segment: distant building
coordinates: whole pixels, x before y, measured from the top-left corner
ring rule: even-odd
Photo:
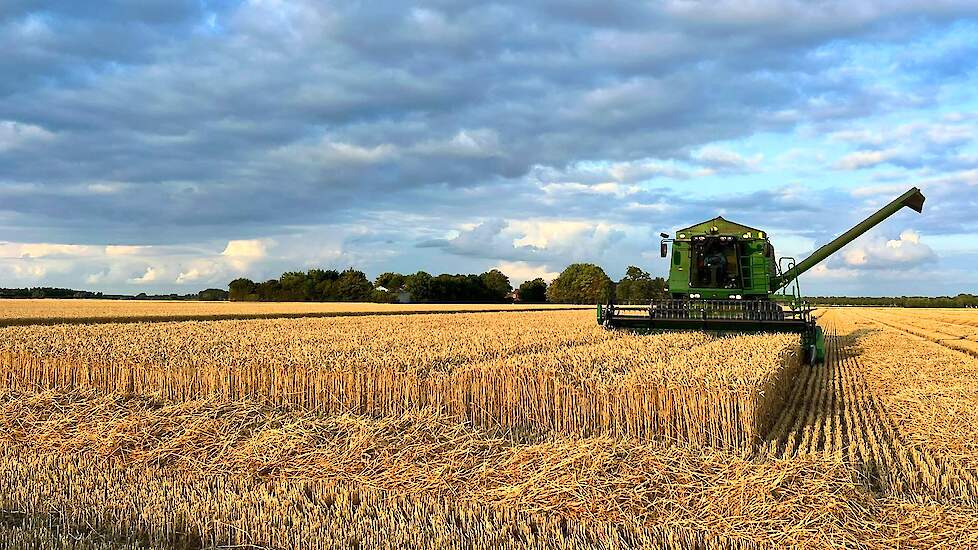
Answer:
[[[515,303],[520,302],[520,296],[519,289],[515,289],[508,294],[507,294],[506,298],[510,301]]]

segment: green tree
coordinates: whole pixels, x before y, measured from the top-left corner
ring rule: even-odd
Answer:
[[[319,301],[335,301],[339,299],[339,295],[336,287],[336,283],[340,275],[338,271],[334,270],[314,270],[313,276],[315,281],[314,286],[312,291],[313,299]]]
[[[323,299],[320,289],[320,285],[326,281],[330,280],[330,275],[337,273],[334,271],[328,271],[315,268],[310,269],[306,272],[303,290],[304,299],[308,301],[319,301]],[[336,278],[334,274],[332,281]]]
[[[496,268],[487,272],[483,273],[479,276],[483,285],[488,293],[488,300],[501,302],[506,300],[507,295],[513,290],[508,277]]]
[[[229,301],[254,301],[258,300],[257,289],[257,285],[249,279],[243,278],[239,278],[229,282]]]
[[[546,291],[548,300],[554,303],[592,304],[606,302],[612,290],[612,282],[603,269],[596,265],[587,263],[576,263],[565,268],[557,278],[549,286]]]
[[[404,288],[410,295],[412,302],[427,302],[431,300],[431,288],[432,276],[424,271],[420,271],[406,277]]]
[[[519,298],[521,302],[534,303],[541,303],[546,301],[547,283],[541,278],[538,278],[522,283],[519,288]]]
[[[287,301],[281,288],[281,282],[277,279],[270,279],[257,285],[257,295],[259,301]]]
[[[228,300],[229,292],[222,289],[210,288],[199,292],[197,296],[198,300],[205,301],[221,301]]]
[[[305,273],[297,271],[283,273],[279,278],[281,298],[290,301],[303,301],[308,299],[306,295],[306,284],[307,278]]]
[[[404,286],[406,279],[404,275],[392,272],[386,272],[378,276],[375,281],[375,286],[382,286],[393,292],[400,290]]]
[[[373,290],[373,286],[362,271],[350,268],[341,272],[336,282],[336,293],[340,301],[368,301],[371,297]]]
[[[380,291],[375,289],[371,291],[369,302],[380,303],[398,303],[398,294],[394,292],[390,292]]]
[[[635,266],[628,266],[625,277],[618,282],[615,288],[616,302],[624,304],[644,304],[653,299],[665,298],[668,294],[666,281],[661,278],[652,278],[649,273]]]

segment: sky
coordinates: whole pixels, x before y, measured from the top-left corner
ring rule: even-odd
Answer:
[[[658,257],[658,235],[719,216],[768,231],[778,254],[801,258],[914,185],[928,196],[923,215],[904,210],[803,277],[802,291],[812,295],[939,295],[978,290],[978,3],[951,1],[725,1],[384,2],[155,0],[94,2],[1,0],[0,13],[0,287],[57,286],[123,293],[190,293],[244,276],[260,281],[290,270],[357,267],[373,277],[382,272],[476,273],[499,267],[516,283],[537,277],[552,279],[570,262],[596,262],[617,280],[631,264],[664,276],[668,265]]]

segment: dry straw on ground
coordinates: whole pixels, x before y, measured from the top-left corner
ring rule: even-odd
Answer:
[[[926,450],[943,461],[970,472],[970,477],[978,476],[978,359],[962,348],[960,339],[933,338],[935,331],[962,333],[975,329],[965,321],[978,322],[978,313],[973,310],[960,312],[953,315],[960,324],[950,328],[935,322],[928,336],[914,327],[930,322],[932,317],[947,318],[943,310],[930,311],[880,309],[833,313],[832,321],[838,324],[839,331],[858,335],[858,361],[870,390],[896,424],[910,446]]]
[[[4,510],[32,510],[18,519],[9,511],[7,524],[38,540],[69,532],[121,542],[144,540],[181,547],[267,543],[286,548],[369,546],[394,542],[431,547],[466,546],[635,547],[691,548],[712,545],[735,548],[804,547],[930,548],[942,544],[959,546],[978,543],[978,520],[965,508],[915,504],[895,499],[879,499],[857,484],[845,463],[814,456],[756,462],[745,455],[608,438],[563,438],[519,444],[429,410],[388,418],[325,415],[241,402],[200,401],[170,404],[139,397],[123,399],[77,392],[5,396],[0,404],[4,450],[0,455],[0,484]]]
[[[778,457],[818,454],[846,461],[864,484],[880,494],[899,495],[917,502],[942,502],[972,506],[978,503],[978,477],[974,468],[976,419],[973,408],[966,410],[969,403],[975,403],[974,369],[949,360],[948,354],[968,363],[972,358],[919,339],[884,330],[876,323],[858,320],[860,313],[833,311],[826,312],[820,320],[827,332],[828,355],[824,366],[801,368],[781,415],[762,446],[763,453]]]

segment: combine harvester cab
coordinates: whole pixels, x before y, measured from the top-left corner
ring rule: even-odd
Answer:
[[[799,276],[906,206],[921,213],[925,198],[916,186],[800,262],[790,258],[777,258],[766,232],[718,217],[679,231],[673,239],[663,232],[661,244],[661,257],[670,258],[669,287],[670,299],[654,300],[647,306],[616,305],[613,300],[604,306],[598,304],[597,321],[604,327],[642,331],[695,330],[744,333],[769,332],[793,332],[801,335],[807,363],[814,364],[824,360],[824,336],[812,315],[812,308],[803,300],[798,281]]]

